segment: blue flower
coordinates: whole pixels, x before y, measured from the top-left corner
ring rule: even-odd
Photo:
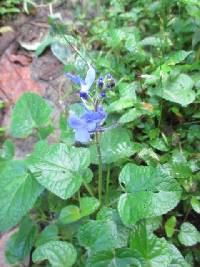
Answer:
[[[80,97],[86,100],[87,100],[89,95],[89,91],[91,87],[95,80],[95,76],[96,74],[94,69],[91,65],[88,70],[86,75],[85,80],[84,80],[78,76],[74,75],[70,73],[66,73],[65,76],[70,79],[73,83],[80,85],[81,89],[80,90]]]
[[[86,143],[89,142],[90,138],[90,135],[97,131],[101,129],[101,125],[103,121],[106,117],[106,114],[102,107],[103,106],[98,106],[96,111],[85,109],[85,113],[80,117],[77,116],[73,114],[70,115],[69,118],[68,122],[70,127],[74,129],[75,133],[75,137],[76,141],[78,141],[82,143]]]

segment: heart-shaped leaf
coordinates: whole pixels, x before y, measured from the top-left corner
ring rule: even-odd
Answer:
[[[39,128],[45,126],[49,121],[52,110],[51,108],[45,101],[42,97],[34,93],[32,93],[28,92],[23,94],[16,104],[13,110],[12,115],[11,132],[14,137],[21,138],[25,137],[32,133],[33,128]]]
[[[59,241],[51,241],[49,242],[44,244],[40,246],[34,251],[32,256],[33,262],[38,262],[46,260],[48,260],[52,266],[53,267],[70,267],[75,263],[77,255],[77,253],[73,245],[67,242]]]
[[[33,206],[37,198],[41,193],[43,191],[43,187],[28,173],[24,162],[20,161],[11,161],[13,162],[8,162],[1,168],[0,173],[0,188],[3,188],[0,191],[0,231],[4,231],[12,227],[18,223],[21,219]]]
[[[123,222],[126,224],[134,224],[141,219],[145,218],[149,218],[162,215],[166,213],[177,205],[180,199],[181,191],[178,183],[169,174],[165,172],[163,168],[159,167],[155,168],[148,166],[139,166],[132,164],[127,164],[122,170],[119,177],[119,180],[121,184],[125,185],[125,189],[127,193],[121,195],[118,205],[118,210]]]

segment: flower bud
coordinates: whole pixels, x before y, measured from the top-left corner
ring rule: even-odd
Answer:
[[[80,97],[84,99],[85,100],[87,100],[89,96],[88,97],[88,93],[83,91],[80,91],[79,93]]]
[[[97,82],[97,86],[100,88],[103,88],[104,82],[103,81],[103,77],[99,77]]]
[[[103,90],[100,94],[101,97],[104,98],[106,97],[106,92],[104,91]]]

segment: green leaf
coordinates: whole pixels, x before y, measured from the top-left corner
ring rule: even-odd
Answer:
[[[187,263],[183,256],[181,254],[179,250],[172,244],[168,243],[168,246],[171,257],[171,262],[169,266],[170,267],[191,267],[191,265]]]
[[[54,144],[50,146],[45,142],[39,142],[36,146],[32,155],[27,160],[29,167],[31,171],[37,173],[36,177],[37,181],[50,191],[55,194],[61,198],[65,199],[69,198],[80,188],[82,181],[82,172],[87,168],[90,163],[90,154],[88,149],[84,148],[77,148],[63,144]]]
[[[146,227],[145,224],[140,224],[136,226],[135,227],[130,239],[130,246],[133,252],[137,255],[138,255],[138,258],[141,262],[141,267],[160,267],[160,266],[164,267],[168,267],[171,261],[171,255],[169,249],[169,247],[167,241],[163,238],[158,238],[154,235],[153,234],[148,232]]]
[[[27,256],[30,252],[34,243],[38,230],[38,226],[31,221],[31,220],[26,217],[27,218],[24,218],[20,225],[18,232],[14,233],[10,238],[6,244],[5,253],[7,261],[11,264],[15,264],[15,263],[23,261]]]
[[[127,236],[124,235],[123,232],[119,232],[118,229],[117,225],[114,221],[108,220],[98,220],[96,221],[92,220],[87,223],[83,225],[79,228],[78,235],[78,240],[81,246],[83,246],[87,249],[92,253],[109,250],[115,248],[119,248],[125,246],[127,242]]]
[[[77,255],[77,253],[73,245],[67,242],[59,241],[51,241],[47,243],[40,246],[34,251],[32,256],[33,262],[42,262],[40,261],[48,260],[52,267],[70,267],[75,263]]]
[[[68,224],[76,221],[80,219],[81,217],[80,211],[78,207],[74,205],[70,205],[62,209],[59,217],[59,222],[63,223],[64,224]]]
[[[159,138],[152,140],[150,143],[151,146],[156,149],[164,152],[168,151],[169,149],[163,139]]]
[[[133,257],[133,254],[130,249],[126,248],[121,248],[123,249],[118,249],[114,250],[106,251],[99,252],[93,255],[87,260],[86,267],[103,267],[107,266],[112,267],[123,267],[136,266],[131,264],[137,264],[138,262],[138,260]]]
[[[191,203],[193,210],[199,214],[200,214],[200,202],[196,197],[192,197],[191,202]]]
[[[185,74],[180,74],[179,76],[174,79],[169,79],[164,83],[162,88],[157,91],[157,93],[160,97],[169,101],[177,103],[183,105],[181,106],[186,106],[193,102],[195,99],[195,93],[192,89],[194,84],[193,80],[187,75]]]
[[[142,115],[145,113],[141,111],[134,108],[133,108],[131,109],[130,109],[121,116],[119,120],[119,123],[127,123],[133,121],[137,119]]]
[[[134,224],[141,219],[145,218],[149,218],[162,215],[166,213],[177,205],[180,199],[181,194],[181,190],[179,184],[161,167],[154,168],[149,166],[139,166],[128,163],[122,170],[119,177],[119,180],[122,185],[125,185],[125,189],[127,193],[121,194],[118,205],[118,210],[123,222],[126,224]]]
[[[165,231],[168,238],[171,238],[173,235],[175,231],[176,223],[176,218],[175,216],[171,216],[170,219],[169,217],[165,224]]]
[[[100,142],[100,146],[101,150],[103,163],[105,163],[109,164],[120,160],[121,159],[127,158],[136,152],[134,150],[133,144],[130,140],[129,132],[125,129],[120,127],[118,127],[108,131],[105,131],[101,136]],[[97,154],[95,145],[90,146],[91,156],[92,163],[93,163],[97,164],[98,162]]]
[[[81,217],[87,216],[91,214],[98,208],[100,203],[99,202],[96,198],[92,197],[85,197],[80,199],[80,211]]]
[[[180,231],[178,235],[178,240],[179,238],[180,243],[186,246],[192,246],[200,242],[200,234],[194,225],[193,225],[190,223],[186,222],[181,225]]]
[[[66,65],[68,63],[68,59],[71,54],[69,49],[66,47],[66,43],[65,45],[59,43],[59,42],[55,42],[51,44],[51,50],[55,57],[64,64]]]
[[[33,206],[37,198],[41,193],[43,191],[43,187],[29,174],[27,172],[25,165],[22,161],[13,161],[11,162],[7,162],[3,167],[0,172],[0,188],[4,189],[0,191],[0,231],[4,231],[9,229],[18,223],[21,219]]]
[[[36,241],[35,244],[36,247],[40,246],[50,241],[57,240],[58,240],[59,236],[58,238],[59,231],[58,233],[58,228],[55,224],[51,224],[49,225],[41,232]]]
[[[13,158],[15,151],[15,147],[11,140],[7,139],[3,144],[2,147],[1,156],[3,159],[10,160]]]
[[[99,202],[96,198],[92,197],[84,197],[80,199],[80,210],[77,206],[73,205],[68,206],[62,209],[59,217],[59,221],[64,224],[66,224],[74,222],[79,220],[83,217],[87,216],[94,212],[99,206]]]
[[[11,132],[14,137],[18,138],[22,138],[27,136],[33,132],[31,131],[35,128],[39,128],[45,126],[49,122],[50,116],[52,110],[51,108],[45,101],[42,97],[34,93],[27,92],[29,93],[24,93],[17,102],[13,110],[12,115]]]
[[[135,102],[133,98],[123,97],[119,98],[121,99],[115,101],[111,103],[110,104],[107,109],[107,112],[111,113],[112,112],[118,112],[124,109],[129,108],[133,106]]]
[[[181,62],[187,58],[189,54],[190,56],[190,54],[194,52],[192,51],[187,51],[182,50],[178,51],[174,53],[171,56],[170,54],[168,58],[165,62],[165,64],[169,65],[173,65],[172,66],[177,64]]]

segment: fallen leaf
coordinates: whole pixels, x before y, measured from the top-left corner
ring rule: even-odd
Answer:
[[[29,56],[17,54],[14,54],[12,50],[8,48],[3,55],[0,60],[0,74],[1,72],[0,81],[0,97],[5,101],[11,103],[15,103],[22,93],[26,91],[32,91],[37,93],[43,95],[47,86],[47,83],[34,80],[31,76],[30,69],[30,64],[33,59]]]

